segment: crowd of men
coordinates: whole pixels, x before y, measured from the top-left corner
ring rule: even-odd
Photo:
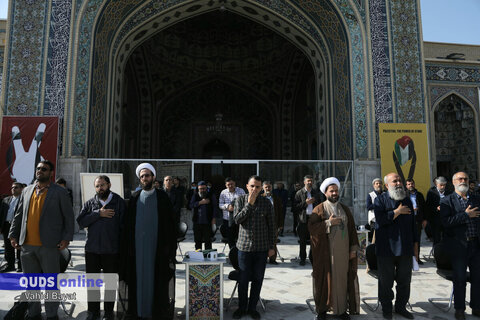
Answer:
[[[357,254],[359,245],[354,217],[348,206],[340,201],[341,184],[335,176],[325,179],[318,188],[314,188],[314,178],[308,175],[289,193],[280,182],[275,189],[273,183],[255,175],[249,177],[244,192],[231,177],[225,180],[225,189],[217,196],[206,181],[193,182],[187,193],[176,177],[165,176],[162,183],[156,179],[156,170],[150,163],[142,163],[135,170],[141,186],[126,203],[118,194],[112,192],[109,176],[101,175],[94,179],[95,196],[84,203],[76,220],[79,226],[88,230],[85,248],[85,267],[87,273],[117,273],[126,286],[127,313],[134,318],[173,319],[173,311],[169,286],[175,279],[177,232],[181,219],[181,210],[185,203],[192,212],[195,249],[211,249],[213,236],[219,224],[230,248],[237,251],[240,272],[239,287],[239,308],[232,313],[235,320],[247,315],[256,320],[261,317],[256,308],[259,299],[267,262],[276,264],[278,236],[283,235],[286,209],[290,200],[294,221],[294,232],[299,238],[299,265],[306,265],[307,245],[310,242],[308,257],[312,264],[313,289],[317,319],[326,319],[328,311],[344,320],[359,313],[360,293],[357,274]],[[368,225],[372,232],[378,267],[378,295],[384,319],[392,319],[394,312],[410,320],[414,317],[406,308],[410,295],[410,284],[414,260],[422,265],[419,254],[422,229],[435,245],[447,245],[453,272],[455,319],[465,319],[465,296],[468,266],[470,271],[472,315],[480,317],[480,198],[464,172],[457,172],[452,179],[454,190],[450,192],[446,189],[447,181],[444,177],[437,177],[426,198],[417,190],[413,179],[403,180],[398,174],[392,173],[372,181],[373,191],[367,196]],[[16,182],[12,184],[12,196],[2,200],[0,211],[0,225],[5,241],[6,272],[15,270],[15,249],[20,257],[19,270],[29,273],[60,273],[60,253],[73,240],[74,220],[70,189],[51,182],[55,168],[49,160],[37,163],[35,184],[24,186]],[[88,290],[88,319],[100,319],[100,292]],[[105,292],[103,319],[114,319],[115,293]],[[57,319],[58,301],[45,301],[46,319]],[[30,302],[28,308],[28,319],[42,319],[40,302]],[[392,289],[396,281],[396,300]]]

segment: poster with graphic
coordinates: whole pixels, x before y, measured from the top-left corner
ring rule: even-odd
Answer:
[[[0,143],[0,194],[10,194],[10,189],[12,182],[16,181],[30,185],[35,179],[35,169],[38,162],[46,159],[52,162],[56,167],[57,157],[58,129],[58,117],[32,117],[4,116],[2,123],[2,131]]]
[[[379,126],[381,165],[382,177],[391,172],[396,172],[405,180],[413,178],[417,189],[425,195],[431,186],[429,152],[426,124],[412,123],[381,123]]]

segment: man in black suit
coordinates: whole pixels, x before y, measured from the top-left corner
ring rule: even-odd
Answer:
[[[446,196],[450,194],[450,193],[446,188],[447,181],[442,175],[434,179],[435,186],[430,189],[427,194],[426,201],[426,218],[433,237],[433,245],[439,243],[442,237],[442,226],[440,218],[440,200]]]
[[[455,192],[443,198],[440,205],[440,214],[442,223],[444,227],[444,239],[449,249],[453,272],[454,297],[455,319],[465,319],[465,301],[467,265],[470,272],[471,291],[470,304],[474,316],[480,317],[480,244],[479,240],[480,232],[480,200],[476,195],[468,193],[469,187],[469,179],[467,174],[463,172],[457,172],[452,179],[453,184],[455,188]]]
[[[18,264],[18,270],[21,271],[20,250],[16,250],[12,247],[8,236],[19,198],[23,189],[23,184],[18,182],[14,182],[11,187],[12,196],[9,196],[3,199],[1,203],[0,214],[0,230],[3,235],[5,251],[5,258],[6,264],[0,268],[0,272],[9,272],[15,270],[15,250],[17,254]]]
[[[294,202],[295,210],[298,215],[298,233],[300,245],[300,265],[304,267],[306,259],[306,248],[307,242],[310,238],[307,225],[312,212],[315,207],[326,199],[324,195],[320,193],[317,189],[313,189],[313,176],[307,174],[304,178],[304,187],[296,192]],[[312,262],[311,254],[311,250],[310,248],[309,258]]]
[[[420,253],[421,233],[423,228],[425,227],[427,222],[424,216],[425,206],[425,199],[422,193],[418,191],[415,187],[415,181],[412,179],[406,179],[406,188],[414,209],[414,213],[416,226],[416,230],[418,234],[418,257],[417,261],[420,265],[424,263],[419,259]]]

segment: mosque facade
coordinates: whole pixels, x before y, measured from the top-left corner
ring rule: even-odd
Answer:
[[[348,160],[353,162],[352,206],[359,212],[365,211],[364,202],[372,179],[380,174],[378,139],[378,123],[426,123],[429,130],[431,173],[448,175],[458,169],[467,170],[474,179],[478,179],[479,152],[478,148],[479,126],[480,47],[432,43],[422,41],[419,0],[206,0],[194,1],[172,0],[9,0],[8,20],[0,22],[1,111],[3,115],[58,116],[60,124],[58,173],[76,185],[79,173],[87,171],[87,160],[94,158],[119,159],[207,159]]]

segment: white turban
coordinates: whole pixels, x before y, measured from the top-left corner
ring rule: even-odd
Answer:
[[[140,177],[140,171],[144,169],[147,169],[151,171],[154,177],[155,175],[156,177],[156,172],[153,166],[149,163],[141,163],[141,164],[137,166],[136,171],[136,175],[139,179]]]
[[[328,187],[329,186],[334,184],[337,185],[338,189],[340,189],[340,183],[338,179],[334,177],[330,177],[326,179],[322,182],[322,183],[320,187],[320,191],[325,194],[326,191]]]

